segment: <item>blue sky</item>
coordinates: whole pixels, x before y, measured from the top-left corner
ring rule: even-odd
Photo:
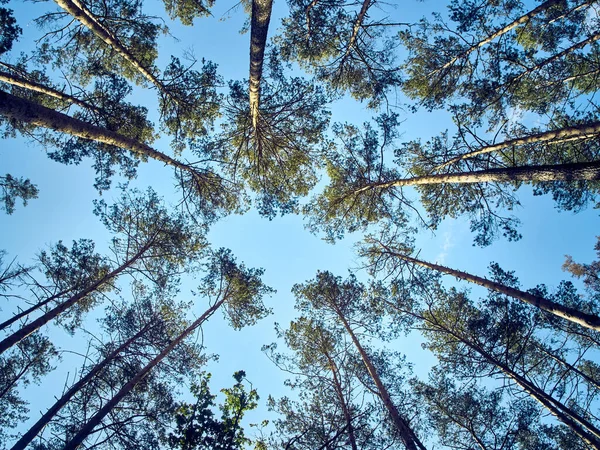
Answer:
[[[274,342],[273,321],[285,326],[294,316],[291,286],[314,277],[317,270],[329,270],[344,277],[348,270],[359,265],[352,246],[361,235],[354,235],[334,245],[327,244],[320,237],[309,234],[300,216],[277,217],[271,222],[251,212],[243,216],[228,217],[215,224],[208,237],[214,247],[227,247],[249,267],[264,267],[264,281],[279,292],[266,302],[275,313],[253,327],[235,333],[220,319],[212,319],[204,328],[204,341],[209,352],[221,354],[218,363],[211,363],[207,370],[213,372],[213,390],[231,385],[231,373],[243,368],[263,399],[269,394],[277,396],[285,392],[281,382],[287,377],[276,369],[260,351],[261,345]],[[578,214],[557,212],[550,197],[533,197],[527,188],[518,193],[523,206],[514,213],[521,219],[523,239],[515,244],[500,240],[485,248],[473,247],[468,224],[462,219],[444,221],[435,233],[423,232],[418,237],[421,258],[484,276],[488,264],[494,260],[506,269],[515,270],[525,289],[544,282],[552,288],[567,276],[560,270],[566,254],[581,262],[590,262],[594,257],[593,247],[599,234],[598,211],[590,209]],[[20,204],[12,216],[0,215],[0,248],[6,249],[10,257],[18,256],[19,261],[26,263],[41,249],[60,240],[67,242],[84,237],[94,238],[101,250],[109,237],[92,212],[91,200],[98,197],[92,186],[94,174],[87,161],[78,166],[65,166],[49,160],[39,146],[16,139],[6,139],[0,146],[0,172],[30,178],[40,188],[40,196],[24,208]],[[238,34],[245,18],[242,8],[231,13],[231,19],[221,21],[221,15],[232,5],[217,2],[213,17],[196,21],[192,29],[173,25],[172,34],[161,39],[159,67],[164,67],[171,53],[181,55],[184,50],[193,50],[197,57],[212,60],[219,64],[219,71],[225,79],[248,78],[249,34]],[[402,140],[432,137],[451,125],[446,113],[403,115]],[[131,184],[142,188],[149,185],[172,201],[176,201],[171,170],[153,162],[140,165],[138,179]],[[39,401],[31,405],[32,412],[42,408],[61,387],[67,372],[73,373],[76,357],[66,358],[59,369],[42,387],[30,391]],[[372,116],[361,104],[345,99],[344,105],[331,105],[333,121],[359,123]],[[420,17],[427,8],[441,7],[441,2],[424,1],[403,4],[400,12],[408,17]],[[405,350],[417,366],[422,356],[414,340],[398,341],[398,349]],[[132,102],[153,104],[154,91],[137,89]],[[25,49],[32,44],[28,39],[31,23],[20,21],[24,34],[17,50]],[[270,35],[274,34],[284,7],[283,2],[276,2]],[[39,3],[25,6],[27,16],[34,17]],[[261,420],[266,412],[262,410],[250,415],[250,421]],[[58,338],[59,345],[73,346],[73,338]],[[103,195],[108,202],[119,194],[111,191]],[[168,143],[159,140],[155,146],[168,151]],[[14,4],[18,18],[22,17],[23,5]],[[191,285],[182,289],[182,296],[195,287]],[[2,306],[4,316],[11,309]]]

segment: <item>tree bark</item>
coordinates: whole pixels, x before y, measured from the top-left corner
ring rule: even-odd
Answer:
[[[334,389],[340,401],[340,405],[346,422],[346,427],[348,431],[348,436],[351,446],[352,450],[358,450],[354,433],[354,428],[352,424],[352,419],[351,414],[349,410],[342,392],[341,383],[338,377],[338,371],[337,367],[331,357],[327,354],[325,354],[326,358],[327,358],[332,372],[334,385]]]
[[[425,185],[432,185],[448,183],[458,183],[462,184],[492,182],[510,182],[515,181],[540,182],[586,180],[591,181],[600,180],[600,160],[591,162],[533,166],[520,166],[450,174],[439,174],[382,182],[370,183],[354,191],[353,194],[357,194],[374,189],[384,189],[394,187]]]
[[[577,43],[558,53],[544,60],[525,70],[517,75],[513,78],[508,80],[506,84],[510,85],[514,83],[524,77],[538,70],[555,61],[560,59],[576,50],[583,48],[588,45],[600,39],[600,32],[590,36],[586,39]]]
[[[145,252],[149,249],[151,244],[148,243],[130,259],[94,283],[90,286],[54,308],[10,335],[0,342],[0,355],[2,353],[34,332],[44,325],[60,315],[63,312],[80,301],[103,285],[111,281],[142,257]]]
[[[27,446],[51,420],[58,412],[61,408],[65,406],[76,393],[86,385],[99,373],[113,361],[118,355],[132,344],[136,340],[144,334],[153,323],[150,322],[134,335],[107,356],[103,361],[96,365],[82,378],[76,383],[59,399],[55,403],[13,446],[10,450],[25,450]]]
[[[141,156],[154,159],[163,163],[192,174],[195,179],[201,179],[202,175],[192,167],[174,159],[165,154],[158,151],[147,145],[122,135],[100,127],[95,126],[25,99],[20,98],[0,90],[0,113],[6,117],[68,134],[77,137],[122,148]]]
[[[407,450],[427,450],[421,442],[405,419],[401,416],[391,399],[390,395],[378,374],[369,357],[364,349],[344,316],[340,310],[336,309],[335,311],[338,317],[351,338],[360,355],[362,360],[365,365],[370,376],[374,382],[379,392],[380,397],[394,424],[400,434],[400,436]]]
[[[81,107],[85,109],[98,112],[98,108],[78,98],[55,89],[27,79],[26,78],[11,74],[6,72],[0,71],[0,80],[9,84],[47,95]]]
[[[432,71],[430,76],[445,70],[454,64],[458,60],[466,57],[476,50],[484,46],[518,26],[529,21],[529,20],[550,7],[560,2],[560,0],[548,0],[504,27],[498,30],[484,39],[472,45],[466,50],[453,58],[441,67]]]
[[[13,324],[15,322],[27,316],[33,312],[54,300],[55,300],[69,293],[73,289],[68,289],[51,296],[34,305],[33,306],[14,315],[14,316],[0,324],[0,330],[2,330]]]
[[[95,19],[94,15],[85,8],[81,3],[70,0],[55,0],[58,5],[96,35],[100,39],[117,52],[120,56],[126,60],[141,74],[156,87],[161,92],[169,96],[168,91],[165,86],[160,80],[138,61],[132,53],[120,43],[118,39],[109,30],[104,27]]]
[[[255,131],[257,130],[260,99],[260,84],[262,76],[264,56],[268,31],[272,8],[272,0],[253,0],[252,4],[250,56],[250,66],[249,95],[250,111],[253,127]]]
[[[360,11],[354,23],[352,33],[348,42],[345,53],[342,59],[342,65],[344,62],[350,54],[356,43],[358,36],[358,34],[366,16],[368,10],[371,5],[372,0],[363,0],[362,6]]]
[[[207,310],[175,339],[158,355],[145,366],[130,380],[120,389],[116,395],[101,408],[65,446],[63,450],[76,450],[88,436],[92,433],[94,429],[103,419],[130,391],[182,341],[199,327],[224,303],[227,297],[223,296],[224,297]]]
[[[444,333],[449,335],[482,356],[488,363],[496,367],[508,378],[512,380],[524,390],[529,395],[537,401],[559,420],[569,427],[583,440],[589,445],[600,450],[600,431],[596,427],[583,417],[559,401],[553,398],[520,375],[486,351],[479,345],[444,325],[443,319],[440,321],[433,313],[430,317],[426,317],[418,313],[400,308],[388,300],[383,300],[387,305],[399,311],[410,315],[433,326],[431,331]]]
[[[385,249],[387,253],[393,256],[416,265],[448,274],[458,279],[462,279],[486,288],[517,299],[523,302],[569,321],[593,330],[600,331],[600,316],[585,313],[579,310],[556,303],[542,297],[531,294],[469,273],[453,269],[440,265],[421,260],[395,252],[383,244],[379,243]]]
[[[600,134],[600,122],[596,121],[591,123],[537,133],[524,137],[507,140],[497,144],[484,146],[476,150],[455,157],[435,168],[437,170],[458,162],[462,160],[489,153],[509,147],[534,143],[547,142],[555,140],[576,139],[585,139]]]

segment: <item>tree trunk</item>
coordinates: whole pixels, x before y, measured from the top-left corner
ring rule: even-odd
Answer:
[[[524,77],[542,68],[551,63],[560,59],[576,50],[583,48],[588,45],[600,39],[600,33],[597,33],[584,40],[579,42],[564,50],[544,60],[525,70],[517,75],[513,78],[508,80],[506,84],[510,85],[514,83]]]
[[[103,128],[95,126],[25,99],[20,98],[0,90],[0,114],[10,118],[57,131],[81,138],[122,148],[140,156],[154,159],[171,166],[192,174],[195,179],[202,180],[202,175],[191,166],[178,161],[162,153],[143,143]]]
[[[497,144],[484,146],[476,150],[455,157],[435,168],[437,170],[458,162],[462,160],[504,149],[508,147],[534,143],[547,142],[557,140],[561,141],[575,139],[585,139],[600,134],[600,122],[591,122],[591,123],[537,133],[524,137],[507,140]]]
[[[600,160],[591,162],[533,166],[520,166],[450,174],[431,175],[383,182],[370,183],[354,191],[353,194],[358,194],[369,190],[408,186],[445,184],[446,183],[457,183],[464,184],[490,182],[510,182],[514,181],[537,182],[565,181],[586,180],[591,181],[600,180]]]
[[[441,328],[443,332],[448,333],[482,356],[487,362],[497,367],[506,376],[517,384],[529,395],[537,401],[559,420],[569,427],[583,440],[589,445],[600,450],[600,431],[594,425],[574,411],[566,406],[561,402],[555,399],[520,375],[513,371],[508,365],[501,362],[478,345],[468,340],[439,324],[437,318],[433,322],[434,326]]]
[[[501,362],[478,345],[444,325],[443,318],[440,322],[436,316],[432,314],[430,318],[424,316],[418,313],[400,308],[396,305],[386,299],[384,302],[391,307],[401,312],[412,316],[433,326],[431,331],[444,333],[449,335],[482,356],[488,363],[496,367],[507,377],[512,380],[524,390],[529,395],[537,401],[559,420],[569,427],[583,440],[588,444],[596,449],[600,449],[600,431],[592,424],[577,413],[532,384],[526,379],[515,372],[507,365]]]
[[[426,449],[404,418],[400,414],[392,401],[388,391],[379,376],[369,357],[357,338],[349,324],[342,313],[337,308],[335,311],[351,338],[360,355],[362,360],[365,365],[370,376],[374,382],[379,392],[380,397],[394,424],[399,433],[402,440],[407,450],[426,450]]]
[[[85,109],[98,112],[98,108],[84,101],[73,96],[52,88],[16,75],[11,74],[6,72],[0,71],[0,81],[2,81],[18,87],[41,93],[64,101],[70,103],[75,104]]]
[[[379,244],[386,249],[387,253],[403,260],[423,267],[441,272],[452,276],[458,279],[462,279],[508,296],[515,298],[540,309],[574,323],[600,332],[600,317],[592,314],[588,314],[576,309],[561,305],[539,296],[534,295],[472,274],[414,258],[393,251],[383,244]]]
[[[548,0],[529,12],[523,15],[514,21],[490,35],[486,38],[472,45],[466,50],[453,58],[441,67],[431,72],[430,76],[445,70],[454,64],[455,62],[468,56],[474,51],[484,46],[518,26],[529,21],[529,20],[550,7],[560,2],[560,0]]]
[[[348,431],[348,436],[351,446],[352,450],[358,450],[354,433],[354,429],[352,423],[352,418],[344,397],[340,381],[337,374],[338,372],[337,367],[331,357],[327,353],[325,355],[329,362],[330,368],[332,372],[334,385],[334,389],[340,401],[340,406],[341,406],[346,423],[346,427]]]
[[[343,64],[350,54],[356,43],[358,36],[358,34],[366,16],[368,10],[373,0],[364,0],[360,11],[354,23],[352,33],[348,42],[345,53],[341,61],[341,66]]]
[[[144,367],[130,380],[120,389],[116,395],[101,408],[65,446],[63,450],[76,450],[88,436],[92,433],[94,429],[104,418],[130,391],[182,341],[199,327],[224,303],[227,297],[223,295],[223,298],[207,310],[175,339],[158,355]]]
[[[75,394],[86,385],[99,373],[113,361],[118,355],[132,344],[136,340],[144,334],[153,323],[152,321],[107,356],[103,361],[93,367],[91,371],[76,383],[59,399],[55,403],[13,446],[10,450],[25,450],[27,446],[51,420],[58,412],[62,407],[66,405]]]
[[[55,300],[69,293],[73,289],[68,289],[51,296],[27,309],[20,312],[14,315],[14,316],[0,324],[0,330],[2,330],[13,324],[15,322],[27,316],[33,312],[54,300]]]
[[[35,320],[24,326],[20,329],[0,342],[0,355],[2,353],[34,332],[44,325],[58,316],[63,312],[80,301],[103,285],[111,281],[142,257],[145,252],[150,248],[151,243],[148,243],[130,259],[117,268],[101,278],[90,286],[54,308]]]
[[[100,39],[113,49],[122,57],[126,60],[141,74],[156,87],[162,93],[169,95],[168,91],[163,83],[137,60],[133,54],[128,49],[124,47],[114,35],[97,21],[92,13],[87,10],[81,3],[70,0],[55,0],[58,5],[76,19],[83,25],[91,31]]]
[[[250,68],[249,95],[250,111],[253,127],[255,131],[257,130],[260,99],[260,85],[262,74],[265,49],[272,8],[272,0],[253,0],[252,4],[250,56]]]

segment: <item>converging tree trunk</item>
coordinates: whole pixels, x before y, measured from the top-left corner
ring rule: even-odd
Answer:
[[[352,424],[352,416],[345,398],[343,394],[341,382],[338,375],[339,372],[337,366],[329,354],[325,353],[327,359],[332,373],[335,393],[338,397],[346,423],[346,427],[352,450],[358,450],[358,449],[354,432],[354,428]]]
[[[27,79],[23,77],[6,72],[0,71],[0,81],[5,82],[18,87],[41,93],[64,101],[70,103],[75,104],[85,109],[93,111],[98,111],[98,108],[78,98],[55,89]]]
[[[255,133],[257,128],[260,102],[260,84],[262,76],[264,56],[268,31],[272,8],[272,0],[253,0],[252,4],[250,56],[250,69],[249,92],[250,112],[253,126]]]
[[[489,364],[495,367],[505,376],[511,380],[551,413],[555,417],[570,428],[586,443],[596,449],[600,449],[600,431],[588,420],[572,408],[570,408],[541,389],[513,369],[510,364],[506,364],[468,337],[446,325],[443,317],[439,317],[429,309],[427,316],[417,312],[405,310],[386,300],[385,303],[402,313],[406,313],[426,323],[429,331],[437,333],[441,333],[451,336],[453,342],[460,342],[478,354]]]
[[[51,296],[24,310],[14,315],[10,318],[0,324],[0,331],[8,327],[17,321],[25,317],[46,305],[51,302],[68,294],[73,289],[69,289],[60,292]]]
[[[52,407],[48,409],[36,423],[14,444],[11,450],[25,450],[28,445],[52,419],[58,412],[63,407],[86,385],[98,374],[108,366],[117,356],[131,345],[135,341],[149,330],[153,323],[152,321],[147,324],[134,335],[128,339],[112,352],[102,361],[94,366],[91,370],[58,399]]]
[[[201,326],[225,301],[228,297],[224,295],[221,299],[208,309],[176,338],[158,355],[145,366],[133,377],[99,410],[65,446],[63,450],[74,450],[78,448],[88,436],[92,433],[94,429],[104,418],[133,388],[156,366],[178,345],[187,337]]]
[[[381,400],[389,414],[407,450],[426,450],[425,446],[421,442],[405,419],[401,415],[392,401],[390,395],[382,381],[376,369],[341,311],[337,308],[335,311],[338,317],[351,338],[360,355],[362,360],[365,365],[370,376],[377,387]]]
[[[585,180],[591,181],[600,179],[600,160],[591,162],[533,166],[520,166],[450,174],[440,174],[381,182],[370,183],[354,191],[353,194],[358,194],[369,190],[408,186],[431,185],[449,183],[459,183],[510,182],[514,181],[537,182],[566,181]]]
[[[0,342],[0,355],[2,353],[34,332],[44,325],[57,317],[62,313],[104,285],[110,282],[120,275],[125,270],[130,267],[143,256],[146,251],[151,247],[151,242],[144,246],[131,258],[126,261],[121,265],[95,282],[85,289],[47,312],[7,337]]]
[[[369,8],[374,0],[363,0],[362,6],[360,11],[355,21],[353,26],[352,33],[348,42],[345,53],[342,59],[342,62],[345,61],[352,51],[356,44],[358,37],[359,31],[362,26],[367,14]]]
[[[462,279],[508,296],[515,298],[540,309],[569,321],[593,330],[600,331],[600,316],[585,313],[579,310],[562,305],[551,301],[540,296],[534,295],[472,274],[414,258],[397,252],[395,252],[380,242],[379,244],[384,248],[386,253],[392,256],[416,265],[448,274],[458,279]]]
[[[548,0],[532,10],[518,18],[504,27],[500,29],[478,42],[472,45],[466,50],[462,52],[443,65],[432,72],[431,75],[444,71],[450,67],[459,60],[467,57],[474,51],[488,44],[497,38],[507,33],[519,25],[529,22],[532,18],[554,5],[559,3],[561,0]]]
[[[455,157],[435,168],[437,170],[458,162],[462,160],[504,149],[513,146],[546,142],[557,141],[562,142],[566,140],[581,139],[589,138],[594,136],[600,134],[600,122],[592,122],[590,123],[532,134],[528,136],[506,140],[497,144],[483,146],[476,150]]]
[[[0,91],[0,114],[7,117],[68,134],[77,137],[122,148],[140,156],[153,159],[191,174],[194,179],[202,180],[205,176],[189,165],[178,161],[163,153],[158,151],[147,145],[104,128],[98,127],[22,98]]]
[[[122,57],[126,60],[141,74],[157,88],[162,93],[170,96],[169,92],[165,85],[147,68],[143,66],[127,48],[125,48],[113,34],[96,20],[93,14],[78,1],[64,0],[55,0],[58,5],[96,35],[100,39],[113,49]]]
[[[549,395],[512,369],[509,365],[505,364],[486,351],[480,346],[463,337],[449,329],[442,327],[445,332],[450,334],[478,353],[489,363],[495,366],[508,378],[512,380],[528,394],[544,407],[559,420],[569,427],[584,441],[595,448],[600,449],[600,431],[590,422],[575,411]],[[436,325],[440,325],[435,321]]]

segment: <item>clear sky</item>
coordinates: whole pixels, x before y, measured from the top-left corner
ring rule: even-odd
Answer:
[[[220,354],[218,363],[211,363],[207,370],[214,373],[212,384],[214,390],[231,385],[231,373],[244,369],[264,401],[269,393],[276,396],[286,393],[282,385],[286,376],[277,370],[260,351],[260,346],[274,341],[273,323],[277,321],[285,326],[294,316],[291,286],[314,277],[317,270],[329,270],[344,277],[348,270],[359,266],[351,245],[361,236],[352,236],[332,246],[305,230],[303,218],[298,216],[277,217],[271,222],[251,211],[243,216],[229,216],[212,227],[209,238],[214,247],[227,247],[249,267],[264,267],[264,281],[278,291],[267,303],[275,313],[253,327],[235,333],[220,319],[212,319],[204,328],[204,339],[208,352]],[[485,276],[488,264],[494,260],[506,269],[515,270],[525,289],[542,282],[552,287],[567,276],[560,270],[566,254],[572,255],[576,261],[589,262],[594,258],[593,246],[599,233],[597,210],[589,209],[579,214],[557,212],[550,197],[533,197],[527,189],[521,189],[519,196],[523,206],[515,212],[523,223],[521,230],[524,239],[514,244],[501,240],[484,249],[472,246],[473,236],[464,220],[444,221],[435,233],[424,232],[419,235],[417,244],[424,259]],[[19,139],[6,139],[0,143],[0,172],[29,178],[39,187],[40,195],[25,208],[18,204],[14,215],[0,215],[0,247],[7,250],[9,256],[26,263],[41,249],[60,240],[67,242],[84,237],[95,239],[100,250],[105,248],[108,236],[92,212],[91,200],[98,197],[92,186],[94,175],[88,160],[77,166],[65,166],[49,160],[38,145]],[[181,55],[183,51],[192,50],[198,58],[205,58],[218,63],[220,73],[226,80],[248,78],[249,34],[239,34],[245,18],[243,8],[233,11],[229,20],[221,20],[223,13],[234,5],[217,1],[213,17],[196,21],[194,27],[186,28],[173,24],[170,35],[161,39],[158,67],[164,67],[171,54]],[[438,112],[431,114],[403,115],[402,140],[421,138],[425,140],[451,126],[447,114]],[[171,170],[153,162],[140,165],[138,179],[131,184],[140,187],[151,186],[160,194],[176,202]],[[61,387],[66,373],[74,373],[73,358],[66,358],[49,383],[29,392],[44,392],[38,403],[31,403],[32,415],[54,396]],[[30,36],[36,33],[34,24],[21,17],[34,17],[45,4],[29,3],[24,6],[15,2],[16,16],[25,32],[16,50],[25,50],[32,45]],[[372,115],[360,104],[345,99],[343,107],[333,104],[331,108],[333,121],[361,123]],[[411,20],[442,6],[442,2],[415,2],[402,2],[395,12]],[[413,340],[403,340],[395,343],[421,370],[427,365]],[[153,105],[154,91],[137,89],[132,102]],[[276,0],[270,35],[274,35],[285,8],[284,2]],[[262,409],[250,415],[250,421],[262,419],[266,411]],[[117,191],[103,193],[108,202],[119,195]],[[155,146],[168,152],[168,144],[159,140]],[[72,345],[73,339],[58,339],[59,345]],[[182,297],[195,286],[186,286],[182,291]],[[11,309],[2,306],[4,316]]]

